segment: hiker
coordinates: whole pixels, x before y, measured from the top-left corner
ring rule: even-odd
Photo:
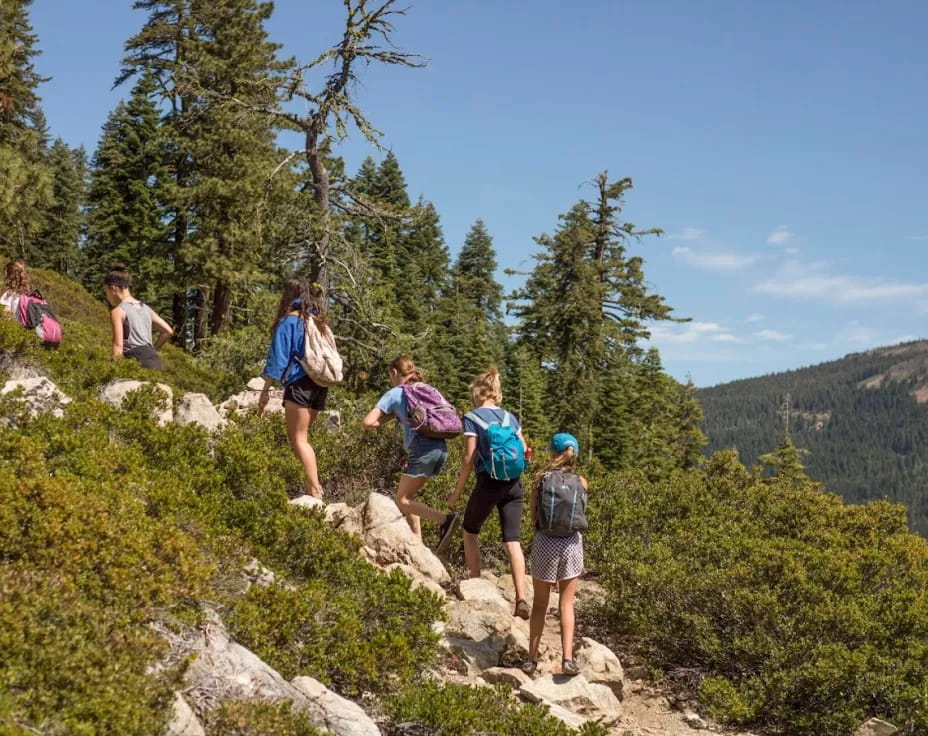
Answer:
[[[173,329],[155,312],[148,305],[133,297],[130,291],[131,275],[126,266],[121,263],[112,263],[104,279],[105,298],[111,307],[112,345],[112,353],[114,358],[128,357],[138,361],[143,368],[162,371],[162,362],[157,352],[173,334]],[[157,341],[153,342],[152,332],[154,327],[159,333]]]
[[[4,315],[15,317],[19,309],[20,296],[31,291],[31,282],[24,261],[19,258],[8,262],[4,269],[4,290],[0,298],[0,306],[2,306]]]
[[[579,668],[573,659],[574,602],[578,579],[584,568],[582,532],[586,530],[587,480],[575,472],[580,445],[572,434],[558,433],[551,438],[549,462],[534,478],[530,503],[530,515],[535,531],[531,554],[531,566],[534,596],[530,623],[529,654],[521,669],[527,674],[532,675],[538,667],[537,657],[551,590],[554,585],[558,585],[562,652],[562,675],[573,676],[579,674]]]
[[[283,402],[288,440],[294,454],[300,461],[304,469],[306,494],[321,499],[324,492],[319,479],[317,461],[314,449],[308,440],[308,433],[321,411],[325,409],[329,387],[320,385],[308,376],[301,359],[304,355],[309,320],[327,332],[321,290],[305,279],[294,277],[285,281],[277,312],[271,328],[272,340],[263,374],[265,381],[258,403],[259,416],[268,404],[270,386],[275,380],[284,386]]]
[[[444,513],[413,499],[427,481],[440,473],[446,461],[448,454],[446,439],[427,436],[410,426],[409,400],[406,392],[419,389],[424,393],[433,393],[429,400],[436,404],[444,401],[440,394],[425,382],[424,378],[411,359],[400,355],[389,365],[389,374],[392,388],[382,395],[377,404],[363,419],[363,428],[373,431],[395,419],[402,425],[404,447],[409,456],[402,472],[395,496],[396,504],[405,516],[412,531],[421,539],[421,516],[439,525],[439,552],[452,537],[459,523],[457,515],[453,513]],[[442,407],[450,410],[457,420],[457,415],[449,405]],[[459,419],[456,431],[460,431]]]
[[[470,387],[471,399],[475,409],[465,415],[463,420],[465,444],[463,464],[454,491],[445,499],[452,511],[458,503],[472,472],[476,473],[476,481],[463,514],[463,529],[465,558],[470,576],[476,578],[481,576],[481,558],[478,536],[483,524],[495,507],[498,511],[504,549],[509,559],[515,592],[515,615],[525,619],[529,619],[529,608],[525,596],[525,561],[520,541],[523,506],[523,492],[521,474],[525,467],[526,444],[518,420],[499,406],[503,399],[500,375],[496,366],[491,366],[487,371],[477,376]]]

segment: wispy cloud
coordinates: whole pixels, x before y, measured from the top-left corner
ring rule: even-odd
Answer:
[[[738,344],[742,344],[744,340],[730,333],[720,333],[712,336],[711,339],[716,342],[721,342]]]
[[[789,255],[797,255],[800,253],[800,249],[795,247],[790,247],[786,249],[785,248],[785,253]]]
[[[904,282],[876,277],[863,277],[845,274],[830,274],[823,263],[802,264],[792,260],[786,264],[773,276],[754,286],[752,291],[803,300],[818,300],[840,305],[860,303],[890,302],[902,300],[928,302],[928,282]]]
[[[763,329],[752,334],[762,340],[766,340],[780,342],[789,340],[793,336],[774,329]]]
[[[768,235],[767,244],[780,245],[784,244],[796,236],[785,226],[780,226]]]
[[[748,315],[748,316],[745,320],[746,322],[751,323],[762,321],[766,319],[765,315],[757,313],[753,313]]]
[[[673,255],[689,265],[707,270],[720,271],[731,271],[740,269],[750,265],[756,261],[756,256],[730,253],[712,253],[698,252],[688,247],[683,246],[672,249]]]
[[[656,325],[651,328],[651,341],[656,343],[675,344],[685,344],[692,343],[705,338],[710,338],[729,333],[728,329],[714,322],[701,322],[696,321],[674,326]]]
[[[674,240],[693,241],[698,240],[703,237],[706,233],[704,229],[688,226],[679,233],[676,233],[668,236],[668,239]]]

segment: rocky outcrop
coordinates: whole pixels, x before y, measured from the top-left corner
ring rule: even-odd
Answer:
[[[575,714],[583,716],[608,726],[618,721],[621,715],[621,706],[617,698],[608,687],[589,682],[583,675],[568,677],[555,675],[542,677],[532,680],[521,687],[518,692],[530,702],[563,707]]]
[[[188,393],[182,397],[176,410],[175,417],[176,423],[182,426],[190,424],[198,424],[211,432],[221,430],[225,425],[226,421],[214,406],[206,395],[198,393]]]
[[[246,386],[246,390],[232,396],[227,399],[219,405],[218,410],[222,417],[226,417],[232,412],[245,412],[257,409],[258,403],[264,384],[264,379],[259,377],[250,380]],[[283,390],[279,388],[271,388],[269,392],[269,401],[264,410],[268,414],[283,413]]]
[[[181,693],[175,693],[171,718],[163,734],[165,736],[205,736],[205,732],[203,727],[193,711],[184,698]]]
[[[623,696],[624,673],[618,657],[607,647],[588,637],[582,637],[574,653],[574,659],[589,681],[608,686],[620,701]]]
[[[860,726],[855,732],[853,736],[892,736],[898,733],[899,729],[895,726],[878,718],[871,718]]]
[[[329,690],[318,681],[310,677],[303,676],[293,679],[292,684],[309,702],[309,709],[313,722],[320,728],[339,736],[380,736],[380,730],[360,706]]]
[[[63,407],[70,403],[71,399],[57,388],[55,384],[47,378],[39,376],[40,377],[28,377],[8,380],[0,390],[0,395],[4,395],[21,390],[27,413],[32,417],[50,413],[54,416],[59,418],[64,415]]]
[[[120,409],[128,395],[145,387],[154,386],[163,394],[158,406],[155,410],[154,417],[158,424],[162,426],[173,421],[173,392],[169,385],[161,383],[151,383],[128,379],[116,379],[102,387],[98,393],[98,398],[102,401]]]
[[[324,501],[320,498],[312,496],[308,494],[305,494],[289,500],[290,505],[302,508],[309,509],[321,508],[325,506]]]
[[[365,546],[373,552],[377,564],[384,566],[394,563],[399,563],[411,566],[427,577],[438,583],[445,583],[450,581],[447,571],[436,555],[413,533],[406,520],[392,499],[382,494],[374,492],[370,494],[362,512]]]

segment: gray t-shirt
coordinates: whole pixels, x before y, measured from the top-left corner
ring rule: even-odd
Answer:
[[[123,325],[123,346],[124,351],[143,346],[152,346],[152,313],[150,307],[137,300],[126,300],[119,304],[125,315]]]

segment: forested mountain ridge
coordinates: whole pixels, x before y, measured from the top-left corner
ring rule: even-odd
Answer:
[[[885,498],[907,505],[911,528],[924,535],[928,529],[928,341],[916,341],[848,355],[841,359],[796,370],[727,383],[698,391],[705,416],[702,429],[708,437],[707,454],[726,448],[737,448],[743,462],[750,465],[775,447],[782,438],[787,425],[794,444],[803,450],[808,475],[852,503]]]

